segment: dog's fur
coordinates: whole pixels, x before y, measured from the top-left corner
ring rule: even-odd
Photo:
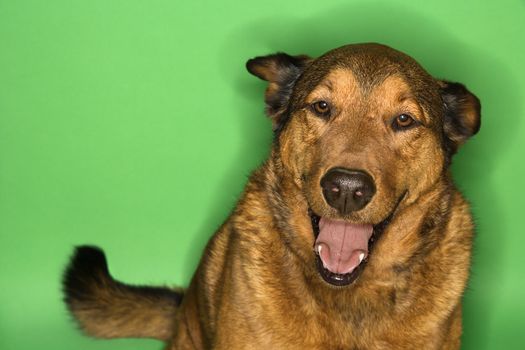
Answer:
[[[248,71],[269,83],[265,97],[268,114],[273,122],[275,138],[269,159],[252,175],[235,210],[210,241],[190,285],[185,291],[162,288],[129,286],[114,280],[108,272],[104,255],[97,247],[78,247],[64,277],[65,300],[71,312],[87,334],[97,337],[149,337],[165,340],[171,349],[459,349],[461,333],[461,298],[466,286],[470,264],[473,224],[468,205],[452,182],[449,170],[450,159],[459,146],[478,131],[480,124],[479,100],[462,85],[433,78],[409,56],[379,44],[359,44],[338,48],[316,59],[280,53],[250,60],[247,64]],[[334,220],[375,225],[374,243],[355,281],[345,286],[333,286],[321,278],[314,250],[316,215]],[[344,216],[326,203],[319,181],[333,167],[364,170],[372,176],[377,191],[369,204]],[[330,115],[322,114],[314,105],[320,100],[330,102]],[[408,126],[399,126],[396,116],[409,114],[414,122]]]

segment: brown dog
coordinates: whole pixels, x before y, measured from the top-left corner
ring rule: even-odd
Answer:
[[[379,44],[360,44],[338,48],[316,59],[278,54],[253,59],[247,62],[248,71],[269,83],[266,93],[267,112],[273,121],[275,140],[270,156],[264,165],[253,173],[235,210],[210,241],[188,289],[183,292],[164,288],[129,286],[113,280],[109,274],[103,252],[94,247],[79,247],[65,274],[64,287],[66,303],[86,334],[98,337],[150,337],[165,340],[170,349],[459,349],[461,330],[461,299],[468,277],[473,229],[469,206],[452,183],[448,167],[453,153],[480,128],[480,103],[463,85],[434,79],[409,56]]]

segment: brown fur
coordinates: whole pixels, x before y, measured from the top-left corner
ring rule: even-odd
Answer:
[[[434,79],[410,57],[380,44],[345,45],[316,59],[278,54],[248,61],[248,70],[270,83],[266,95],[267,109],[276,130],[274,146],[266,163],[253,173],[235,210],[209,242],[199,266],[179,306],[162,293],[148,296],[138,287],[130,287],[115,281],[105,272],[92,279],[94,271],[79,271],[78,266],[90,266],[89,259],[74,258],[65,276],[66,301],[83,329],[91,335],[107,337],[124,336],[143,336],[168,340],[168,349],[459,349],[461,333],[461,299],[467,283],[470,261],[473,225],[468,205],[452,183],[448,168],[450,158],[461,144],[479,130],[480,111],[479,100],[460,84]],[[357,280],[345,287],[334,287],[321,279],[315,264],[314,237],[309,210],[326,218],[376,224],[391,216]],[[378,191],[367,206],[343,217],[324,200],[319,184],[322,176],[332,167],[364,169],[373,177]],[[394,117],[409,113],[419,125],[399,132],[392,129]],[[333,109],[329,118],[320,118],[310,107],[318,100],[328,101]],[[136,310],[130,316],[126,310]]]

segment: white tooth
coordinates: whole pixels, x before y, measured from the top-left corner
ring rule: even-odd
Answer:
[[[317,251],[318,255],[322,255],[321,254],[322,245],[321,244],[317,246]]]
[[[359,263],[361,263],[363,261],[365,254],[363,253],[362,252],[359,256]]]

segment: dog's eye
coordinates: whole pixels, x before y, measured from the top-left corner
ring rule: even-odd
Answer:
[[[329,103],[325,101],[317,101],[311,105],[313,111],[319,116],[323,117],[327,117],[330,115],[331,109]]]
[[[406,114],[402,114],[393,119],[392,126],[395,131],[400,130],[407,129],[416,125],[416,122],[410,115]]]

